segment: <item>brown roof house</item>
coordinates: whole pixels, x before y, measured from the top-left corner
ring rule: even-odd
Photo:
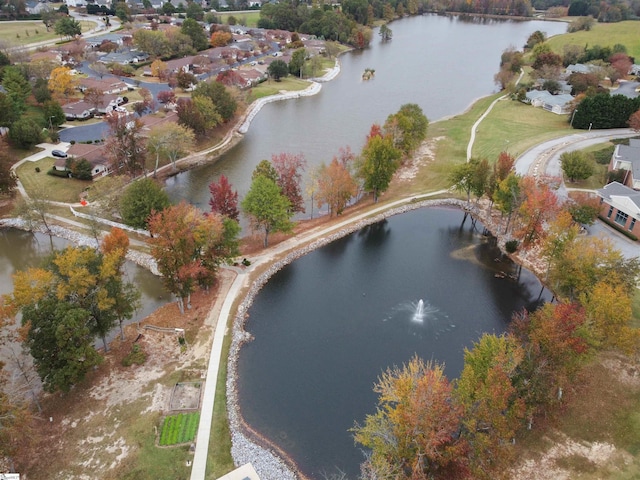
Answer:
[[[76,143],[69,148],[67,152],[68,158],[57,158],[54,164],[54,169],[61,171],[68,171],[67,165],[68,159],[75,159],[79,160],[84,158],[91,164],[92,168],[91,172],[94,179],[99,177],[108,175],[110,172],[109,162],[106,156],[104,144],[80,144]]]

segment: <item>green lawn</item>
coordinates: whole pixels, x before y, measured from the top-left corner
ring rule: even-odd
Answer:
[[[251,103],[256,100],[268,96],[274,95],[279,93],[282,91],[292,91],[303,90],[310,86],[309,82],[294,77],[290,76],[283,79],[279,82],[272,80],[268,80],[260,84],[256,87],[252,88],[247,99],[247,103]]]
[[[78,202],[80,193],[86,188],[90,186],[91,182],[74,179],[62,178],[46,174],[54,165],[55,159],[50,156],[36,162],[31,162],[27,161],[17,168],[17,174],[20,180],[28,194],[35,192],[42,192],[46,195],[48,200],[72,203]],[[36,167],[40,169],[40,172],[35,171]]]
[[[621,44],[626,46],[628,55],[638,58],[640,57],[640,22],[636,21],[626,21],[615,23],[595,23],[591,31],[583,31],[551,37],[547,42],[555,52],[562,53],[564,46],[572,44],[583,46],[592,46],[596,45],[613,47],[616,44]]]
[[[54,33],[53,27],[48,33],[44,24],[40,21],[33,21],[29,20],[18,22],[4,22],[0,23],[0,40],[6,41],[16,45],[25,45],[51,40],[64,40]],[[80,22],[82,33],[88,31],[96,26],[95,21],[83,20]]]
[[[223,13],[219,12],[215,15],[220,19],[221,23],[227,24],[229,16],[234,16],[238,24],[244,24],[249,27],[256,27],[258,21],[260,17],[260,12],[255,10],[251,11],[247,11],[246,13]]]

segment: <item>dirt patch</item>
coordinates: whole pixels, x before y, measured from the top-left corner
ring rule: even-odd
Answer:
[[[175,385],[172,392],[169,410],[194,410],[199,408],[200,402],[202,384],[199,382],[180,382]]]
[[[438,142],[445,137],[436,137],[428,141],[423,142],[414,154],[412,158],[408,159],[398,171],[393,179],[401,183],[411,182],[417,175],[420,169],[424,167],[435,159],[435,150]]]

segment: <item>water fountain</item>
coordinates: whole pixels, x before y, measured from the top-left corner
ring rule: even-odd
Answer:
[[[424,303],[423,299],[420,299],[418,302],[414,313],[412,319],[415,322],[423,323],[425,318],[425,314]]]

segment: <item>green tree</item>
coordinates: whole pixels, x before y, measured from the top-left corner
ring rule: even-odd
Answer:
[[[0,195],[12,195],[17,187],[17,177],[11,168],[14,162],[14,161],[7,153],[6,145],[3,141],[0,145]]]
[[[382,41],[388,41],[392,39],[393,33],[391,29],[386,25],[388,24],[382,24],[380,27],[379,31],[379,35],[381,36]]]
[[[224,122],[230,121],[237,109],[237,103],[230,91],[221,82],[215,81],[199,82],[193,93],[193,97],[203,96],[209,98],[212,102],[216,111]]]
[[[305,48],[299,48],[294,51],[288,66],[289,72],[292,75],[300,77],[302,76],[302,69],[306,60],[307,52]]]
[[[48,127],[58,127],[63,124],[66,120],[65,114],[61,106],[57,101],[53,100],[49,100],[44,103],[42,109],[44,120],[45,125]]]
[[[267,71],[270,77],[271,77],[278,82],[283,78],[287,76],[289,72],[288,64],[282,60],[277,59],[272,62],[268,67]]]
[[[253,180],[249,191],[241,203],[241,208],[250,218],[253,230],[264,231],[264,247],[268,247],[268,239],[271,232],[290,232],[294,224],[290,221],[291,213],[289,200],[282,193],[276,182],[262,175],[257,175]]]
[[[58,35],[62,37],[72,38],[78,35],[81,35],[81,26],[79,22],[73,18],[65,16],[56,21],[54,28],[54,32]]]
[[[504,180],[498,182],[497,187],[494,193],[494,201],[497,207],[507,218],[504,232],[507,233],[511,223],[513,213],[517,211],[522,201],[522,196],[520,182],[521,178],[513,172],[510,172]]]
[[[157,182],[149,178],[145,178],[131,184],[122,196],[120,204],[120,211],[124,222],[128,225],[138,228],[147,228],[149,218],[152,213],[161,211],[171,205],[167,194]]]
[[[374,202],[378,201],[379,195],[387,189],[395,172],[399,166],[399,162],[401,155],[401,151],[395,148],[393,138],[389,135],[384,136],[378,133],[375,134],[371,133],[362,151],[359,173],[364,183],[364,189],[373,193]],[[372,128],[372,132],[379,131],[379,126],[375,125]]]
[[[593,160],[586,155],[579,151],[563,152],[560,157],[561,166],[565,176],[567,176],[570,182],[575,182],[579,180],[584,180],[590,177],[594,172]]]
[[[181,27],[181,33],[188,36],[192,40],[193,46],[197,51],[206,50],[209,46],[209,42],[207,36],[204,31],[202,27],[195,19],[191,18],[187,18],[183,23]]]
[[[263,176],[271,180],[277,184],[279,179],[278,173],[272,163],[268,160],[261,160],[258,164],[252,173],[252,181],[256,179],[259,176]]]
[[[386,121],[384,126],[385,132],[389,133],[393,136],[395,146],[399,149],[407,156],[418,147],[426,137],[428,125],[428,119],[417,104],[405,104],[400,107],[398,112],[389,116]]]
[[[0,126],[5,127],[10,127],[16,120],[18,118],[19,114],[11,97],[0,92]]]
[[[204,17],[204,12],[201,5],[196,2],[188,2],[186,9],[186,17],[189,19],[193,19],[197,21],[202,21]]]
[[[371,455],[363,465],[364,478],[407,480],[414,479],[468,479],[467,443],[459,434],[463,411],[453,394],[453,387],[444,374],[442,365],[424,362],[415,356],[406,366],[390,368],[379,377],[373,389],[379,395],[377,412],[366,416],[364,425],[357,425],[352,429],[356,442],[371,450]]]
[[[6,91],[8,96],[12,100],[14,109],[18,115],[25,111],[26,105],[26,101],[31,93],[31,87],[28,81],[23,74],[18,68],[12,66],[10,67],[5,67],[2,72],[2,85]]]
[[[22,117],[13,123],[9,131],[9,139],[14,145],[20,148],[27,149],[34,145],[39,144],[42,140],[42,127],[37,122],[30,118],[26,117]]]

